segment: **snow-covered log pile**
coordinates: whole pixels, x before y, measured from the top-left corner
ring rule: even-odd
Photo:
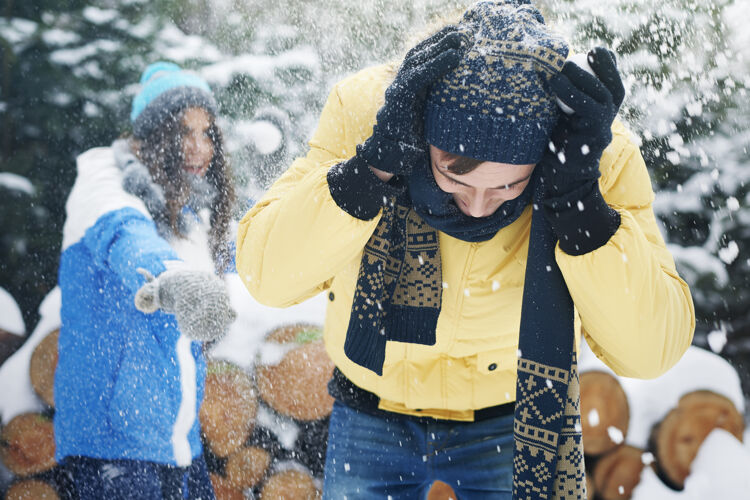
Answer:
[[[296,323],[275,328],[265,335],[257,350],[253,370],[247,370],[226,361],[214,361],[209,364],[205,395],[200,417],[205,439],[205,450],[212,481],[219,500],[241,498],[249,491],[264,498],[317,498],[320,494],[329,416],[334,402],[325,388],[334,368],[323,347],[321,326],[309,323]]]
[[[55,447],[53,429],[53,391],[54,371],[57,360],[57,336],[60,325],[60,291],[55,287],[39,306],[40,319],[35,329],[22,346],[0,366],[0,420],[2,427],[0,434],[0,492],[7,485],[6,499],[38,498],[42,499],[71,498],[71,483],[64,471],[57,466],[54,457]]]
[[[745,499],[750,487],[750,445],[747,441],[744,421],[745,403],[738,374],[730,364],[714,353],[692,346],[676,366],[664,375],[652,380],[639,380],[618,376],[596,358],[584,343],[580,363],[582,431],[589,484],[589,497],[604,500],[660,500],[665,499],[694,500],[712,497],[733,500]]]

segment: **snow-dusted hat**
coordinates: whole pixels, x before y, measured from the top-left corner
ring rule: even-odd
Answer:
[[[447,152],[480,160],[516,164],[530,164],[538,162],[547,144],[550,133],[557,121],[559,111],[548,83],[551,77],[561,70],[568,53],[568,46],[562,37],[554,33],[546,26],[541,13],[526,0],[479,1],[467,10],[458,26],[469,32],[472,45],[462,58],[458,66],[432,87],[425,110],[425,134],[427,142]]]
[[[182,111],[190,107],[201,107],[216,117],[217,106],[208,83],[196,74],[185,71],[176,64],[167,62],[157,62],[148,66],[144,71],[140,79],[141,89],[133,101],[131,115],[134,136],[139,139],[143,139],[149,135],[168,118],[175,116]]]

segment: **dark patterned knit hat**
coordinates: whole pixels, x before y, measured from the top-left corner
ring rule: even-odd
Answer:
[[[197,75],[184,70],[174,63],[164,62],[157,62],[148,66],[144,71],[140,79],[141,89],[133,101],[131,116],[134,136],[139,139],[143,139],[148,136],[167,119],[175,116],[186,109],[192,107],[201,107],[216,117],[216,103],[209,86],[204,80]]]
[[[562,37],[550,31],[539,10],[523,0],[481,1],[467,10],[459,24],[467,29],[473,44],[457,67],[431,88],[425,112],[425,137],[428,143],[448,152],[481,160],[515,164],[533,164],[540,160],[558,116],[559,111],[548,83],[550,78],[561,70],[568,53],[568,46]]]

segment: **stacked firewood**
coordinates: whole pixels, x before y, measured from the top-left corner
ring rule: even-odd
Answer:
[[[680,491],[690,473],[691,465],[706,437],[715,429],[725,429],[741,442],[743,438],[744,422],[742,412],[742,396],[736,372],[719,356],[692,346],[683,360],[668,374],[652,381],[634,380],[616,376],[603,365],[595,362],[584,365],[580,376],[582,431],[587,471],[588,498],[602,500],[628,500],[640,482],[645,468],[651,468],[668,488]]]
[[[36,346],[31,357],[29,376],[33,387],[37,395],[46,405],[45,411],[37,412],[27,412],[15,416],[4,425],[0,434],[0,462],[15,477],[5,496],[7,500],[33,499],[63,499],[72,498],[72,483],[64,470],[58,466],[54,458],[55,446],[53,423],[54,407],[54,374],[57,363],[57,341],[59,330],[55,329],[49,333]]]
[[[252,374],[224,361],[210,361],[208,371],[205,396],[200,415],[204,435],[207,462],[218,499],[266,498],[313,499],[321,496],[328,423],[334,400],[327,393],[327,383],[333,371],[333,364],[325,352],[321,327],[308,324],[296,324],[275,329],[267,334],[258,354]]]

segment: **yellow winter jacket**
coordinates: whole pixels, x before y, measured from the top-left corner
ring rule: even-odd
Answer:
[[[381,409],[416,415],[472,421],[474,410],[510,402],[515,398],[516,367],[522,297],[532,207],[528,207],[517,221],[500,230],[491,240],[478,243],[465,242],[439,232],[444,290],[434,346],[388,341],[382,377],[348,360],[343,350],[363,248],[378,224],[381,214],[369,221],[359,220],[342,211],[330,196],[326,175],[330,167],[355,155],[355,146],[370,136],[386,87],[393,77],[393,67],[380,66],[364,70],[338,83],[329,96],[306,156],[298,158],[240,222],[237,243],[237,270],[251,294],[260,302],[279,308],[298,303],[327,289],[329,298],[324,335],[328,355],[347,378],[360,387],[379,396]],[[604,246],[581,256],[569,256],[558,247],[555,255],[577,309],[576,332],[583,332],[593,351],[619,375],[643,378],[657,377],[674,365],[690,345],[695,324],[694,309],[688,286],[677,274],[674,263],[659,232],[651,206],[654,197],[644,160],[623,126],[615,122],[612,142],[602,155],[600,189],[607,203],[621,214],[621,226]]]

